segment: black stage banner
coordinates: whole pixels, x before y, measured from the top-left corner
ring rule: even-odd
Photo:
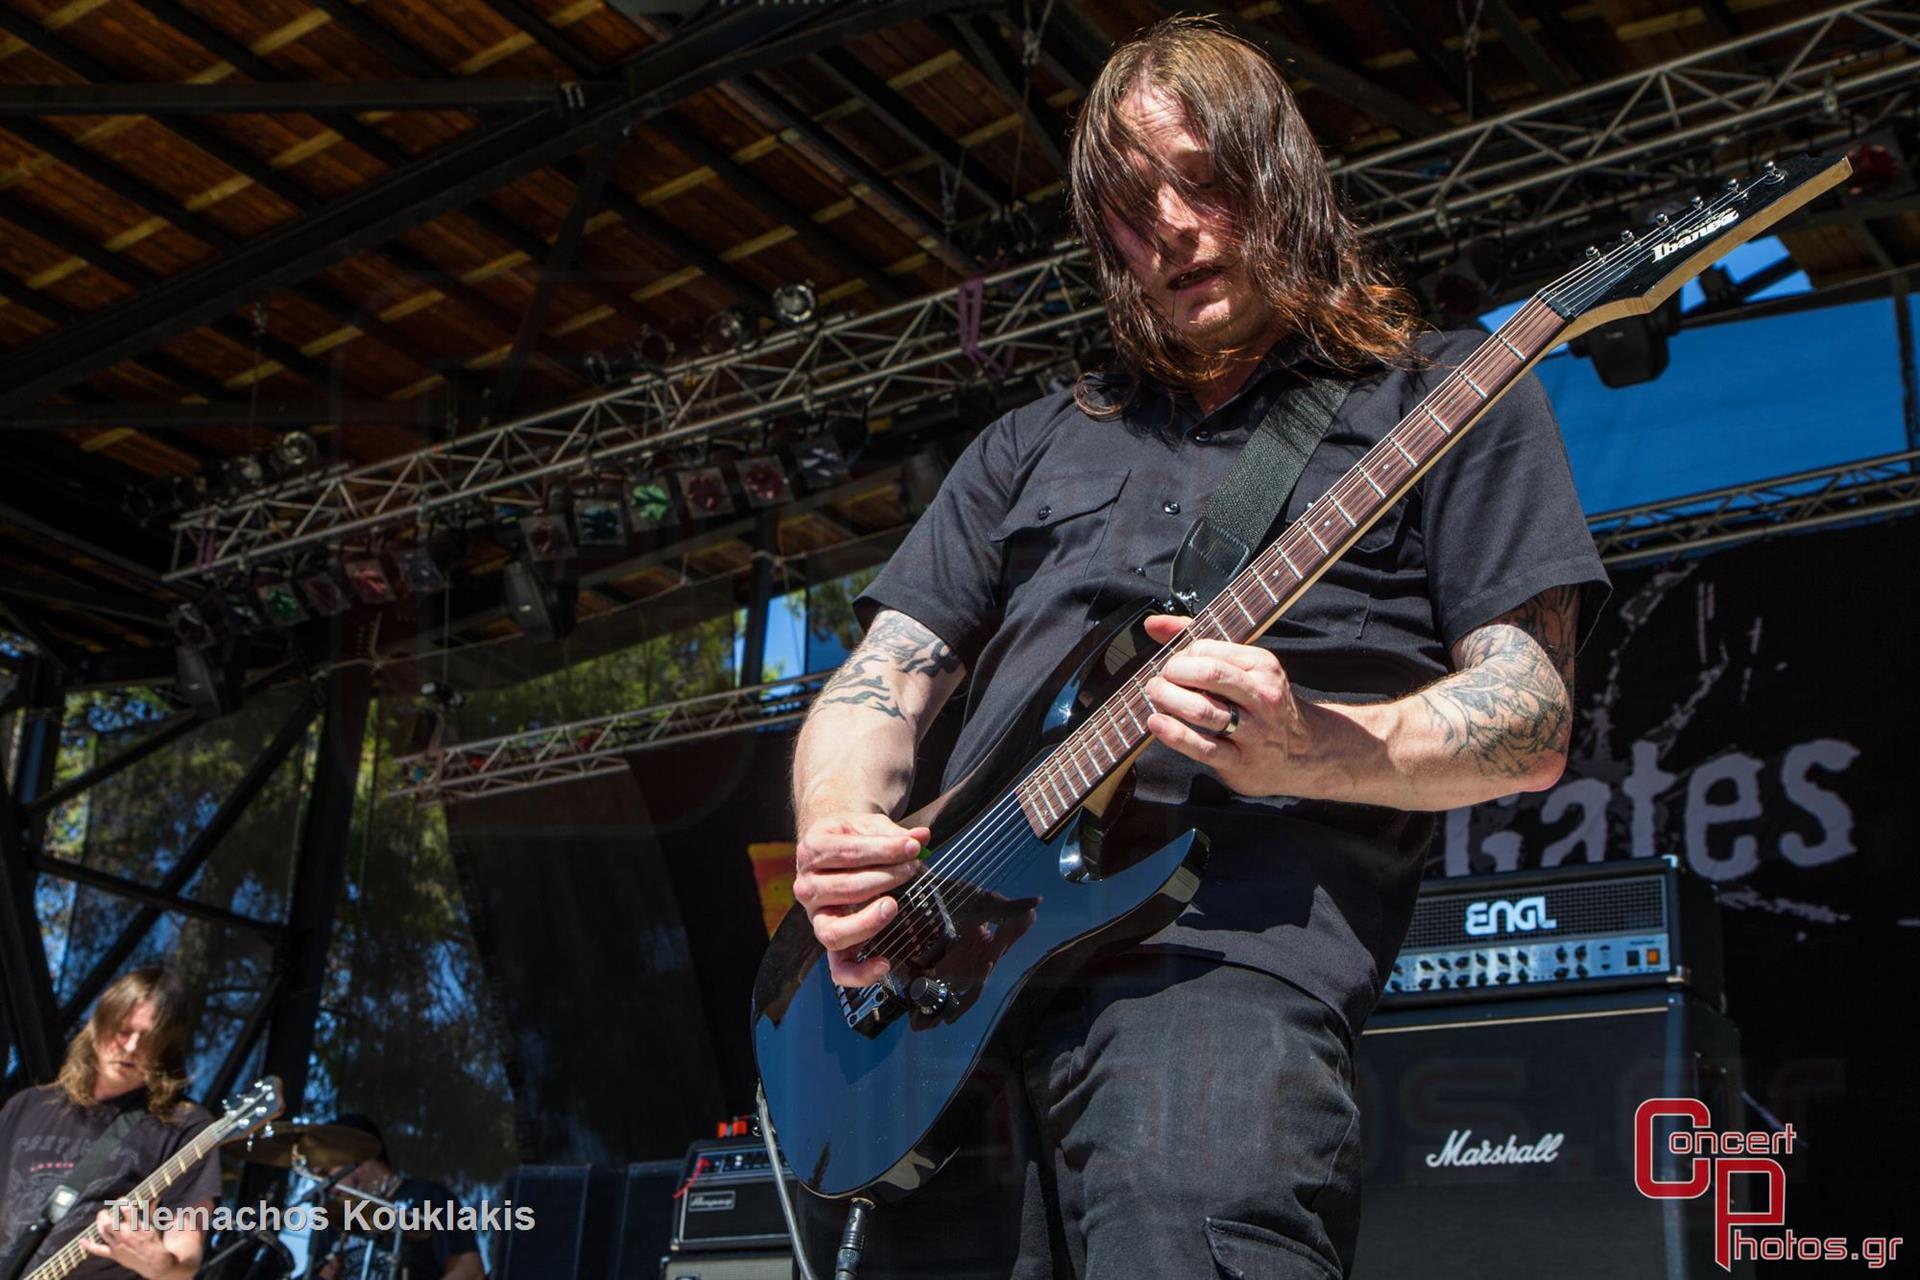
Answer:
[[[449,837],[482,963],[494,988],[521,1158],[529,1163],[606,1164],[679,1156],[693,1138],[712,1135],[714,1120],[729,1114],[688,934],[702,927],[683,920],[680,900],[653,831],[655,825],[631,773],[623,772],[557,787],[500,795],[448,808]],[[745,1022],[745,997],[735,1018]]]
[[[1787,1225],[1799,1233],[1899,1234],[1920,1190],[1905,1152],[1920,1141],[1920,1115],[1903,1038],[1914,1028],[1914,980],[1920,973],[1920,876],[1914,867],[1920,803],[1909,736],[1920,717],[1914,560],[1920,552],[1920,520],[1908,519],[1842,531],[1776,538],[1665,566],[1616,573],[1613,597],[1580,658],[1572,763],[1555,788],[1446,814],[1430,852],[1429,876],[1670,855],[1717,887],[1723,908],[1731,1017],[1741,1030],[1748,1098],[1805,1138],[1785,1165],[1791,1187]]]

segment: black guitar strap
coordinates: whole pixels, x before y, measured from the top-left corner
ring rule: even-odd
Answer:
[[[78,1200],[81,1194],[101,1172],[105,1163],[142,1114],[143,1107],[131,1106],[121,1112],[114,1122],[91,1143],[66,1179],[53,1191],[38,1218],[23,1231],[12,1252],[0,1266],[0,1280],[18,1280],[41,1243]]]
[[[1209,501],[1207,512],[1195,519],[1172,564],[1169,588],[1190,614],[1210,602],[1266,542],[1266,535],[1288,500],[1312,452],[1335,419],[1352,383],[1318,376],[1278,394],[1249,439],[1233,472]]]

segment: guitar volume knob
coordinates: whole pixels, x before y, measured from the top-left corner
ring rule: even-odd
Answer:
[[[927,1016],[934,1016],[941,1012],[952,999],[951,989],[944,980],[922,976],[913,980],[908,989],[908,997],[918,1013]]]

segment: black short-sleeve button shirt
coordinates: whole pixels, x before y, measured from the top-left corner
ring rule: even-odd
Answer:
[[[1276,355],[1232,399],[1202,420],[1191,401],[1146,388],[1117,419],[1092,419],[1063,390],[1001,416],[970,443],[923,517],[857,603],[866,622],[882,607],[910,615],[951,645],[969,669],[968,717],[944,774],[949,783],[977,764],[1076,641],[1114,609],[1139,596],[1166,596],[1168,569],[1192,519],[1233,470],[1247,437],[1294,375]],[[1606,579],[1583,518],[1553,414],[1538,379],[1529,373],[1262,638],[1305,696],[1352,702],[1402,697],[1451,672],[1450,645],[1472,630],[1552,586],[1581,585],[1583,633],[1605,595]],[[1369,806],[1234,796],[1209,772],[1155,743],[1138,762],[1138,796],[1177,807],[1214,842],[1206,882],[1181,920],[1145,945],[1194,951],[1271,972],[1307,989],[1341,1013],[1356,1032],[1375,1002],[1411,915],[1433,818]],[[1476,331],[1426,335],[1419,344],[1431,368],[1381,370],[1357,381],[1299,480],[1281,521],[1291,521],[1417,405],[1424,393],[1487,338]]]

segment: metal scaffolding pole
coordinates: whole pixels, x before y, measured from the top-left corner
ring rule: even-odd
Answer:
[[[17,679],[21,693],[16,717],[12,775],[0,796],[0,998],[4,999],[7,1030],[26,1078],[35,1083],[51,1080],[57,1065],[59,1036],[50,973],[34,899],[37,881],[36,852],[45,818],[30,813],[25,806],[49,788],[57,761],[64,706],[58,670],[52,658],[34,653]],[[5,1061],[7,1044],[0,1040],[0,1064]]]

